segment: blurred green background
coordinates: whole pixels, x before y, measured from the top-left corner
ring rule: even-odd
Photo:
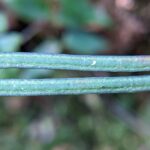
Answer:
[[[150,150],[150,92],[145,93],[97,95],[95,94],[72,96],[55,96],[33,97],[0,97],[0,148],[2,150],[57,150]],[[150,54],[150,0],[73,0],[0,0],[0,52],[28,52],[51,53],[56,54],[63,53],[67,54],[104,55],[137,55]],[[17,69],[0,69],[0,78],[48,78],[79,77],[102,76],[122,76],[137,75],[137,73],[115,73],[95,72],[97,73],[74,71],[68,71],[28,69],[21,70]]]

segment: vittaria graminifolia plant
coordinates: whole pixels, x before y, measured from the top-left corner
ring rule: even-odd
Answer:
[[[0,79],[0,96],[14,96],[37,95],[49,95],[70,94],[75,94],[98,93],[121,93],[125,92],[126,93],[142,91],[146,91],[150,90],[150,75],[143,75],[145,76],[115,77],[96,77],[74,78],[50,79]],[[150,71],[150,56],[98,56],[76,55],[54,54],[28,53],[0,53],[0,68],[23,68],[56,69],[71,70],[94,71],[101,71],[118,72],[116,71],[122,72],[124,71],[129,72]]]

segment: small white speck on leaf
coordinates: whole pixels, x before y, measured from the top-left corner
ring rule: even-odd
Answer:
[[[96,65],[96,61],[94,60],[91,65],[94,66],[92,65]]]

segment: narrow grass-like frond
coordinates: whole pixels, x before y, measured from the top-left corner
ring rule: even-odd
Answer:
[[[56,69],[72,70],[91,71],[108,71],[112,72],[123,71],[129,72],[146,71],[150,71],[150,56],[95,56],[79,55],[75,55],[55,54],[57,55],[51,54],[31,53],[0,53],[0,68],[35,68]]]
[[[141,91],[146,91],[150,90],[150,76],[137,76],[132,77],[105,77],[85,78],[76,78],[56,79],[32,79],[28,80],[22,79],[1,79],[0,82],[0,96],[10,96],[41,95],[50,95],[71,94],[76,94],[97,93],[123,93],[121,92],[129,93]]]

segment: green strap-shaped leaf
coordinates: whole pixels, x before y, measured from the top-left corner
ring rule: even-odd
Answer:
[[[78,55],[52,54],[32,53],[0,53],[0,68],[35,68],[56,69],[76,70],[87,71],[109,71],[113,72],[122,71],[130,72],[145,71],[150,71],[150,56],[96,56]]]
[[[127,92],[131,93],[132,92],[145,91],[150,90],[150,76],[139,76],[137,77],[108,77],[84,78],[54,79],[33,79],[29,80],[17,79],[1,79],[0,82],[0,96],[14,96],[43,95],[50,95],[71,94],[76,94],[97,93],[114,93]]]

